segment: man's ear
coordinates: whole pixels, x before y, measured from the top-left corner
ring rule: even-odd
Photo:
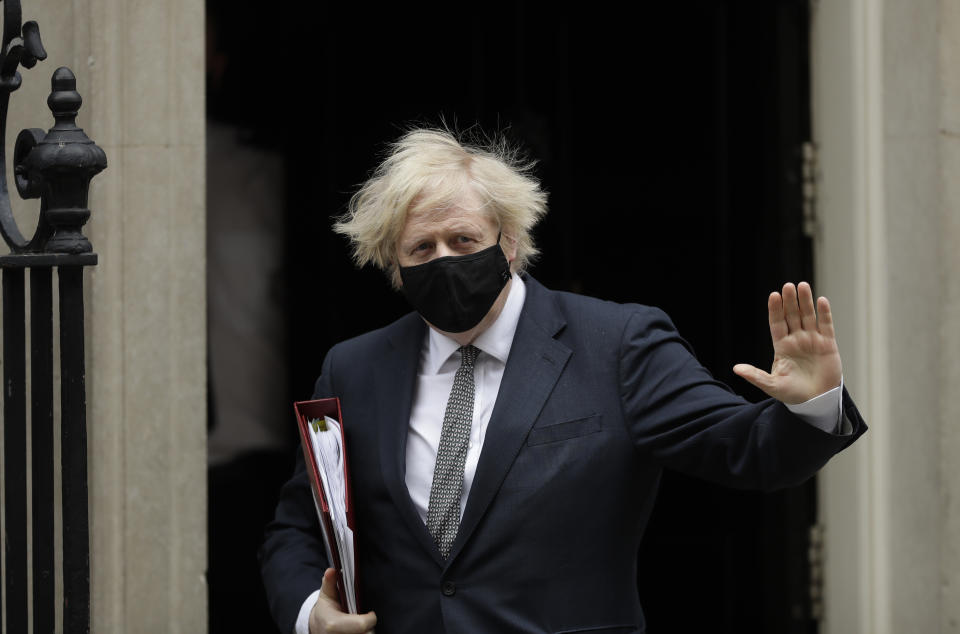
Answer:
[[[517,252],[517,242],[515,238],[506,234],[502,234],[501,247],[511,266],[516,258]]]

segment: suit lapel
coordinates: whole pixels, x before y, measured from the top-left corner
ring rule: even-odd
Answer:
[[[385,353],[383,362],[377,365],[377,389],[370,392],[379,396],[377,406],[380,422],[380,451],[381,469],[385,484],[397,508],[413,534],[439,566],[443,564],[439,551],[419,516],[411,499],[405,483],[405,448],[421,349],[424,340],[426,325],[416,313],[412,313],[402,320],[389,338],[390,348]]]
[[[491,417],[463,518],[447,564],[454,559],[470,537],[492,501],[568,360],[571,350],[553,338],[566,325],[548,291],[530,277],[526,278],[527,296],[516,331],[496,402]]]

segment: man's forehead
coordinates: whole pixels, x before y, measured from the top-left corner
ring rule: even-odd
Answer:
[[[454,202],[431,204],[422,204],[414,206],[408,213],[402,233],[406,233],[410,230],[441,224],[474,223],[486,223],[492,220],[490,210],[477,200],[476,196],[470,196],[461,198]]]
[[[442,197],[428,191],[423,193],[414,200],[410,207],[408,218],[431,220],[440,220],[460,212],[468,214],[472,212],[481,213],[486,213],[486,206],[477,193],[470,187],[453,197]]]

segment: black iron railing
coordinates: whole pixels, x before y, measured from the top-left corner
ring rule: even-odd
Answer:
[[[27,534],[32,529],[32,578],[33,632],[55,632],[54,512],[55,508],[53,270],[57,271],[59,289],[61,482],[63,570],[63,631],[69,634],[89,632],[90,617],[86,407],[84,348],[83,267],[97,264],[97,257],[81,229],[91,214],[86,202],[91,178],[106,167],[106,155],[74,124],[81,101],[73,73],[63,66],[54,72],[48,104],[56,122],[50,130],[24,129],[16,138],[13,160],[16,190],[22,198],[40,198],[40,214],[35,232],[29,240],[23,237],[13,217],[6,175],[6,124],[10,94],[22,84],[18,67],[31,68],[46,56],[35,21],[21,25],[20,0],[3,0],[3,39],[0,54],[0,232],[12,252],[1,257],[3,317],[3,403],[5,523],[4,541],[6,633],[27,633],[29,603]],[[30,434],[31,472],[27,473],[26,287],[25,272],[30,270]],[[28,477],[31,491],[32,517],[27,516]]]

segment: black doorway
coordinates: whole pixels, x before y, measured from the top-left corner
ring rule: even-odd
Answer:
[[[787,280],[811,279],[810,243],[802,231],[801,146],[809,137],[808,12],[806,0],[717,0],[678,4],[649,2],[638,15],[582,6],[576,11],[548,10],[523,2],[500,8],[338,8],[304,5],[278,29],[285,41],[268,52],[261,48],[263,20],[226,9],[223,28],[233,34],[237,72],[211,99],[211,114],[245,127],[250,142],[275,149],[286,161],[286,281],[291,399],[308,397],[326,350],[339,340],[384,325],[409,309],[377,271],[353,269],[345,243],[329,230],[332,217],[342,213],[350,194],[374,166],[384,143],[396,137],[404,123],[445,123],[463,129],[476,122],[486,131],[501,131],[527,149],[550,196],[550,212],[536,234],[543,256],[530,272],[547,286],[610,299],[657,305],[667,311],[706,367],[752,401],[762,397],[729,369],[740,360],[767,367],[772,355],[765,315],[766,295]],[[814,482],[777,494],[730,491],[668,472],[639,556],[639,591],[651,632],[816,632],[808,607],[807,532],[816,519]],[[211,624],[220,607],[211,599]]]

